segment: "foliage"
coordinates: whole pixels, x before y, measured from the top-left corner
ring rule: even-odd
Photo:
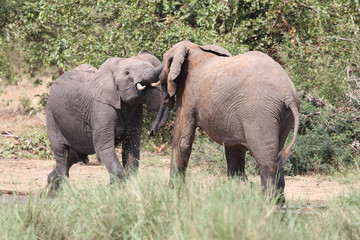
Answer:
[[[296,143],[292,150],[292,153],[287,164],[285,166],[285,172],[288,174],[303,174],[308,172],[323,173],[331,173],[335,170],[341,170],[359,167],[359,160],[356,156],[360,149],[352,148],[352,143],[359,141],[360,135],[360,123],[356,115],[352,112],[331,108],[330,106],[316,107],[313,104],[306,101],[302,101],[302,115],[299,133]],[[291,136],[288,137],[288,141],[291,137]]]
[[[237,180],[222,181],[218,179],[204,185],[204,180],[199,178],[188,179],[187,185],[176,183],[174,188],[169,188],[167,179],[158,174],[142,175],[134,177],[126,182],[111,184],[104,183],[80,188],[67,183],[55,198],[33,196],[25,202],[13,202],[0,204],[0,233],[3,239],[156,239],[356,239],[359,234],[360,228],[359,224],[360,210],[359,205],[360,195],[359,191],[354,191],[347,197],[328,203],[329,207],[320,208],[311,206],[302,207],[298,206],[279,209],[274,202],[266,199],[260,190],[249,185],[240,185]]]
[[[12,159],[23,158],[31,158],[52,159],[53,155],[48,137],[46,135],[39,133],[32,133],[24,136],[15,136],[15,140],[10,143],[4,144],[3,143],[0,149],[0,158]]]
[[[44,67],[55,66],[62,72],[83,63],[88,63],[97,67],[110,56],[128,57],[137,54],[141,49],[146,48],[159,58],[175,43],[184,40],[189,40],[201,45],[206,44],[216,44],[226,48],[234,55],[251,50],[257,50],[267,53],[283,66],[295,84],[298,91],[305,95],[312,94],[326,103],[326,107],[312,109],[306,101],[302,101],[302,129],[286,169],[288,174],[306,173],[310,171],[327,172],[347,166],[359,166],[359,151],[351,146],[360,142],[358,111],[360,104],[360,27],[360,0],[272,0],[232,0],[224,1],[202,0],[187,0],[177,1],[161,0],[139,1],[120,1],[114,0],[104,1],[68,0],[64,1],[32,0],[21,1],[11,0],[1,0],[0,17],[0,77],[5,84],[15,84],[24,72],[32,74]],[[151,139],[147,137],[154,114],[145,113],[142,142],[146,150],[169,152],[173,113],[167,126],[161,130],[157,138]],[[222,165],[223,157],[221,146],[212,147],[209,139],[199,137],[198,144],[194,144],[193,158],[206,162]],[[36,111],[42,110],[46,103],[47,95],[42,95],[40,107]],[[256,172],[254,162],[250,157],[248,163],[251,172]],[[332,130],[327,129],[326,123],[330,123]],[[204,150],[207,145],[210,149]]]
[[[5,34],[10,42],[21,42],[22,51],[30,72],[45,66],[56,66],[65,70],[83,63],[88,63],[97,67],[109,56],[132,56],[145,47],[161,59],[165,51],[177,42],[186,39],[199,44],[217,44],[226,48],[235,55],[250,50],[258,50],[268,53],[286,68],[299,89],[314,91],[331,102],[352,100],[347,94],[359,88],[354,82],[348,83],[347,68],[355,79],[359,79],[359,37],[358,33],[360,24],[359,1],[348,0],[344,1],[337,0],[325,1],[321,0],[255,1],[246,0],[212,1],[207,0],[197,1],[193,0],[181,1],[153,0],[144,2],[138,1],[100,1],[94,2],[82,0],[54,1],[41,0],[13,1],[6,2],[0,15],[1,19],[0,31],[4,36],[1,43],[5,42]]]

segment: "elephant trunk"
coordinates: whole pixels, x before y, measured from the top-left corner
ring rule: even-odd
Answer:
[[[156,87],[158,86],[160,82],[159,81],[159,76],[163,69],[164,65],[162,62],[161,64],[154,69],[154,71],[143,76],[142,82],[148,85],[148,84],[154,87]]]
[[[152,136],[154,137],[158,131],[158,130],[164,126],[166,122],[170,112],[170,108],[166,106],[165,106],[164,102],[162,102],[158,111],[157,114],[155,121],[150,131],[150,136]]]

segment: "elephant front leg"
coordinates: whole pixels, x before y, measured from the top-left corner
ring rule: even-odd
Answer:
[[[105,166],[110,175],[111,182],[113,182],[113,178],[116,177],[120,179],[124,178],[123,168],[116,154],[115,150],[114,131],[111,131],[111,128],[100,128],[96,130],[98,131],[94,131],[93,139],[95,151],[97,156]]]
[[[92,115],[92,135],[93,139],[94,149],[98,158],[103,163],[110,175],[111,182],[113,182],[114,178],[124,179],[124,173],[123,168],[116,154],[115,149],[115,127],[117,115],[115,111],[110,108],[109,112],[104,110],[96,112]]]
[[[132,134],[127,136],[123,142],[122,147],[122,157],[123,165],[125,169],[127,175],[130,175],[136,172],[137,172],[139,166],[140,156],[140,147],[141,129],[133,129]]]
[[[172,151],[170,173],[170,181],[173,181],[174,177],[179,176],[185,181],[186,170],[191,152],[192,146],[194,139],[196,125],[194,119],[190,117],[189,118],[183,115],[180,115],[181,120],[178,119],[178,113],[175,121],[175,125],[172,144]]]
[[[96,153],[100,158],[102,163],[103,163],[110,175],[110,179],[112,183],[115,179],[113,178],[124,179],[125,177],[123,169],[123,168],[119,161],[115,151],[115,146],[110,146],[112,147],[106,147],[99,149],[95,149]]]

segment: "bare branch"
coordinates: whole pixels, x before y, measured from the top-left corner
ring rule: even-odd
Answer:
[[[16,139],[20,138],[18,136],[14,135],[11,133],[6,131],[2,131],[1,133],[1,137],[11,137]]]
[[[347,77],[348,91],[346,95],[355,102],[359,105],[360,105],[360,83],[352,73],[350,76],[351,68],[349,64],[342,72],[346,71]],[[355,89],[351,86],[353,81],[354,83],[355,81]]]
[[[279,12],[279,13],[276,18],[274,22],[270,31],[271,33],[273,31],[278,23],[280,18],[282,14],[282,11],[284,10],[280,9]]]
[[[351,39],[349,39],[340,37],[326,36],[323,38],[335,39],[340,40],[347,41],[351,42],[355,40]]]
[[[234,29],[237,21],[238,16],[238,12],[236,9],[235,14],[235,19],[232,26],[232,30],[231,31],[233,36]]]
[[[304,8],[309,9],[317,13],[318,14],[319,13],[314,7],[305,5],[303,4],[298,4],[299,9],[300,7]]]
[[[352,22],[354,35],[357,37],[358,37],[357,31],[356,30],[356,26],[354,22],[353,16],[351,14],[350,17]]]

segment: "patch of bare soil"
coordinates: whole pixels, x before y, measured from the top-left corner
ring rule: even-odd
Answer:
[[[55,165],[55,161],[43,160],[0,160],[0,193],[10,194],[15,193],[23,195],[38,193],[45,188],[47,181],[47,175],[51,172]],[[286,177],[286,182],[285,195],[287,200],[294,201],[303,201],[321,204],[333,199],[341,195],[345,195],[351,188],[359,187],[359,184],[353,185],[343,184],[333,180],[325,180],[318,177],[310,176],[299,176],[295,177]],[[109,183],[109,176],[104,166],[98,163],[97,160],[91,160],[89,165],[77,164],[72,167],[70,171],[70,181],[76,184],[84,184]],[[164,176],[168,176],[169,168],[168,159],[162,159],[158,161],[165,162],[164,167],[140,166],[139,174],[146,172],[150,172],[157,168]],[[259,176],[249,179],[259,185]]]

